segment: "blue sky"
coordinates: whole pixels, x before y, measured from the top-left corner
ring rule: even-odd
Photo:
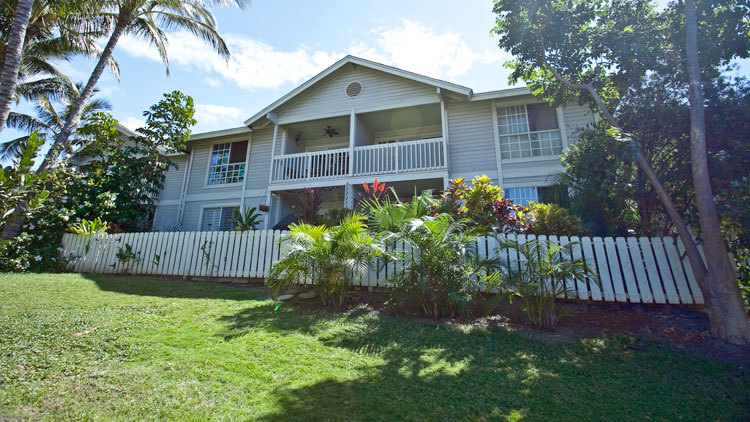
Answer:
[[[111,73],[105,73],[98,85],[102,95],[112,103],[112,114],[132,130],[142,124],[142,111],[159,100],[164,92],[178,89],[195,98],[197,123],[193,133],[240,126],[244,120],[348,53],[471,87],[477,92],[507,87],[507,72],[501,65],[509,56],[500,51],[490,33],[494,21],[490,0],[452,1],[380,1],[376,2],[340,1],[287,1],[253,0],[249,9],[221,8],[214,9],[220,32],[230,46],[233,55],[227,63],[198,40],[185,33],[172,34],[169,45],[170,77],[165,76],[164,67],[153,51],[142,41],[130,38],[121,40],[114,54],[122,70],[119,84]],[[85,82],[95,62],[78,60],[61,66],[72,79]],[[20,134],[6,128],[0,139],[5,140]],[[19,110],[28,110],[28,106],[21,105]]]
[[[171,75],[167,77],[163,66],[154,50],[142,41],[130,38],[122,39],[114,54],[122,69],[119,84],[111,73],[105,73],[98,85],[102,95],[112,103],[114,117],[133,130],[143,124],[142,112],[160,99],[163,93],[178,89],[195,98],[197,123],[194,133],[240,126],[244,120],[347,54],[351,54],[467,86],[478,92],[506,88],[508,71],[502,64],[511,57],[498,48],[490,32],[494,22],[491,0],[438,1],[388,0],[369,2],[347,0],[307,1],[253,0],[249,9],[215,8],[220,33],[228,43],[233,55],[227,63],[198,40],[185,33],[171,34],[169,49]],[[72,79],[85,82],[94,65],[93,61],[77,60],[60,65]],[[21,135],[7,128],[0,137],[0,141]],[[29,112],[29,106],[22,104],[16,109]]]

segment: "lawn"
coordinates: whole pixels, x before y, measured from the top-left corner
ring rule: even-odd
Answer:
[[[365,312],[333,313],[303,309],[265,299],[262,291],[225,285],[137,278],[46,274],[38,275],[0,275],[0,418],[129,420],[152,419],[201,420],[551,420],[747,420],[750,413],[750,375],[737,364],[712,362],[690,353],[671,350],[668,346],[634,339],[606,337],[569,343],[547,344],[499,329],[437,325]]]

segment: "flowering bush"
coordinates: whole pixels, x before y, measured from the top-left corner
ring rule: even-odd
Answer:
[[[497,232],[505,233],[516,232],[523,233],[529,231],[533,223],[529,216],[529,209],[515,204],[505,196],[501,188],[494,185],[489,177],[483,175],[473,178],[471,188],[466,184],[464,179],[460,178],[450,181],[450,185],[442,195],[440,204],[437,208],[437,213],[447,213],[458,219],[468,219],[470,227],[484,233]]]

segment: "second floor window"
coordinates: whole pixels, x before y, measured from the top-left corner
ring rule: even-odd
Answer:
[[[502,159],[527,158],[545,156],[558,155],[562,153],[562,141],[555,109],[546,103],[501,107],[497,109],[500,150]]]
[[[209,170],[208,185],[216,185],[243,182],[245,171],[245,164],[248,142],[246,141],[238,141],[240,142],[223,143],[214,145],[212,150]]]

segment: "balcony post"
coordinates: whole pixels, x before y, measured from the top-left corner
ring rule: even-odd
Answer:
[[[349,165],[348,173],[349,177],[353,176],[354,172],[354,152],[356,139],[357,123],[357,118],[354,109],[351,109],[350,116],[350,124],[349,155],[348,159]]]
[[[278,125],[274,123],[273,141],[272,146],[272,156],[270,172],[269,177],[269,184],[273,183],[273,178],[275,166],[276,159],[276,146],[278,135]],[[249,169],[246,169],[246,173],[247,171]]]

